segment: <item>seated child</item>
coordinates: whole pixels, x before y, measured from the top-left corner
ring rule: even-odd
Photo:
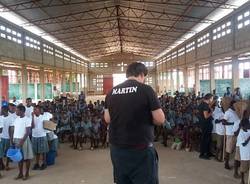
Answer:
[[[82,147],[82,143],[85,143],[86,144],[88,137],[90,140],[91,136],[91,130],[90,130],[92,126],[92,124],[89,116],[85,117],[87,118],[82,117],[81,126],[81,136],[80,147]]]
[[[184,125],[181,124],[177,125],[177,126],[174,132],[174,142],[171,147],[174,151],[174,149],[178,150],[181,150],[183,141],[183,126]]]
[[[94,116],[93,120],[92,120],[91,135],[91,150],[95,149],[93,148],[98,148],[99,141],[100,137],[100,122],[98,120],[97,116]]]

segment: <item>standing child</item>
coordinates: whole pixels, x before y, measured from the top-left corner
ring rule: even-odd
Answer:
[[[14,121],[12,119],[11,115],[9,115],[8,111],[8,107],[6,106],[3,107],[2,108],[2,113],[1,120],[3,124],[3,128],[2,135],[0,136],[2,144],[2,149],[3,157],[6,157],[7,150],[9,149],[10,145],[10,137],[14,136],[11,130],[13,129],[13,125]],[[2,158],[0,161],[0,165],[1,165],[7,170],[9,170],[9,158],[6,158],[6,166],[4,163]]]
[[[45,129],[43,127],[44,116],[42,115],[41,114],[41,110],[40,106],[36,105],[34,109],[34,113],[32,115],[32,143],[34,154],[35,152],[36,159],[35,166],[34,164],[33,170],[39,170],[37,169],[43,170],[47,167],[46,160],[46,154],[49,150],[48,149],[48,142]],[[42,162],[41,166],[39,165],[40,157],[41,157],[43,162]]]
[[[222,109],[217,106],[216,106],[214,111],[213,114],[213,121],[215,125],[216,141],[216,150],[215,159],[220,162],[222,162],[223,158],[223,152],[224,140],[225,128],[223,124],[222,125],[222,120],[224,116],[223,109]]]
[[[25,112],[25,116],[31,119],[32,118],[32,114],[34,107],[33,109],[32,103],[32,99],[31,98],[27,98],[26,101]]]
[[[245,184],[244,177],[245,179],[245,172],[246,174],[249,169],[250,165],[250,125],[249,118],[246,119],[246,118],[241,121],[241,127],[242,127],[239,134],[237,141],[239,142],[240,153],[241,163],[240,169],[241,173],[241,184]]]
[[[230,107],[225,113],[224,118],[223,125],[225,125],[226,129],[226,145],[225,162],[225,167],[226,169],[230,169],[229,163],[230,153],[231,155],[234,151],[236,147],[236,137],[234,134],[234,123],[236,123],[240,121],[240,120],[234,108],[234,105],[235,101],[233,101],[230,103]]]
[[[25,108],[23,105],[19,105],[18,104],[16,113],[18,117],[17,118],[14,122],[14,130],[13,141],[15,146],[21,149],[23,157],[23,158],[18,164],[19,169],[19,173],[17,177],[15,178],[16,180],[20,179],[27,180],[29,177],[29,171],[30,167],[31,159],[33,159],[33,154],[32,145],[29,136],[29,134],[31,130],[31,119],[25,116]],[[25,175],[23,172],[24,162],[26,166],[26,170]]]

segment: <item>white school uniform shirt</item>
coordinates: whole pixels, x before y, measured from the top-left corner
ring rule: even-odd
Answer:
[[[48,121],[53,118],[53,115],[49,112],[44,112],[43,117],[44,115],[44,120],[47,120]]]
[[[16,106],[18,106],[20,104],[19,101],[16,100],[15,102],[13,101],[12,103]]]
[[[232,123],[239,123],[240,121],[239,117],[238,117],[237,113],[230,108],[225,112],[224,118],[227,122]],[[234,125],[227,125],[225,126],[226,128],[226,135],[232,136],[233,134],[234,136]]]
[[[245,146],[242,145],[242,143],[243,143],[247,140],[250,135],[250,130],[249,130],[246,132],[241,129],[239,135],[237,139],[237,142],[239,142],[240,154],[240,156],[241,160],[246,161],[250,161],[250,142]]]
[[[44,112],[43,116],[44,118],[44,120],[48,121],[53,118],[53,115],[49,112]],[[53,131],[47,130],[44,131],[47,133],[49,133]]]
[[[33,106],[27,107],[26,105],[25,108],[26,109],[25,112],[25,116],[31,119],[32,119],[32,113],[34,109]]]
[[[24,116],[23,118],[17,117],[15,121],[14,122],[14,133],[13,138],[16,139],[22,139],[24,136],[26,132],[26,128],[29,127],[31,127],[31,119],[28,117]]]
[[[2,121],[3,126],[2,135],[1,133],[0,138],[8,139],[10,138],[9,133],[9,127],[14,126],[14,122],[12,121],[11,116],[7,115],[9,116],[3,117],[5,116],[1,116],[0,121]]]
[[[215,107],[215,109],[213,113],[213,119],[214,117],[213,122],[214,126],[213,128],[215,133],[219,135],[224,135],[225,131],[225,128],[223,124],[222,123],[222,122],[216,124],[215,121],[216,120],[222,120],[224,117],[224,113],[223,113],[221,108],[217,107]]]
[[[15,120],[18,116],[17,117],[16,113],[12,113],[10,112],[8,113],[12,122],[13,125]]]
[[[46,136],[46,132],[44,128],[43,127],[44,116],[42,115],[38,116],[39,117],[35,116],[34,117],[34,128],[32,130],[32,137],[38,138],[39,137],[44,137]]]

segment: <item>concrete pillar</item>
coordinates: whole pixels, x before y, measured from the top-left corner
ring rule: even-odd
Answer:
[[[186,66],[183,70],[184,84],[185,93],[187,96],[188,92],[188,70]]]
[[[76,72],[75,77],[75,92],[77,95],[79,91],[79,87],[78,82],[79,84],[78,78],[78,74]]]
[[[69,79],[70,87],[70,93],[72,96],[73,92],[73,75],[71,71],[70,73]]]
[[[180,89],[180,76],[179,75],[180,69],[177,69],[176,71],[177,73],[177,77],[176,75],[177,79],[176,78],[177,82],[177,89],[174,89],[179,91]]]
[[[65,93],[66,91],[66,84],[65,73],[66,75],[65,71],[62,71],[62,79],[61,83],[62,89],[62,93]]]
[[[78,91],[83,91],[84,89],[84,74],[82,72],[80,75],[80,90]]]
[[[56,86],[56,69],[53,69],[53,75],[52,88],[53,94],[52,92],[53,95],[53,99],[55,96],[55,92],[57,91],[54,90]],[[58,89],[57,88],[57,90],[58,90]]]
[[[27,83],[28,81],[27,82],[28,78],[27,74],[28,76],[26,65],[22,65],[22,73],[21,71],[22,77],[22,102],[25,103],[27,96]]]
[[[212,93],[215,88],[215,84],[214,69],[214,61],[210,61],[209,64],[210,79],[210,92]]]
[[[44,74],[45,76],[44,71],[44,67],[40,67],[40,73],[39,71],[40,77],[40,79],[41,91],[40,95],[41,93],[41,100],[44,101],[45,99],[45,78]]]
[[[198,93],[200,90],[200,86],[199,71],[199,65],[197,64],[195,64],[195,89],[194,89],[196,94],[198,94]]]
[[[232,59],[232,84],[233,90],[238,87],[239,87],[239,64],[237,56],[233,56]]]
[[[175,89],[174,88],[174,84],[173,80],[174,82],[173,75],[173,71],[171,68],[170,73],[171,78],[170,76],[171,79],[170,82],[171,80],[170,85],[171,95],[173,95]]]

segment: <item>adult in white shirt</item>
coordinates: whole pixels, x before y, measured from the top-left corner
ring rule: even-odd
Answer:
[[[240,167],[241,175],[241,184],[245,184],[244,177],[245,179],[244,174],[249,170],[250,166],[250,126],[249,119],[247,119],[245,118],[241,123],[242,128],[241,129],[238,136],[237,141],[239,143],[240,153],[241,163]]]
[[[45,129],[43,127],[44,116],[41,113],[41,107],[37,105],[38,106],[35,106],[33,115],[32,116],[32,142],[33,150],[36,156],[36,161],[34,167],[33,165],[33,170],[39,170],[37,169],[43,170],[47,167],[46,160],[46,154],[49,150],[48,146],[48,142]],[[41,157],[43,161],[41,165],[41,167],[39,163]]]
[[[26,108],[25,112],[25,116],[31,119],[32,118],[32,114],[34,109],[32,105],[32,99],[31,98],[27,98],[26,100],[26,104],[25,108]]]
[[[18,105],[17,108],[16,112],[17,116],[18,116],[14,122],[14,132],[13,139],[14,145],[22,150],[23,160],[18,163],[19,167],[19,173],[17,177],[14,179],[20,179],[27,180],[29,177],[29,172],[31,160],[34,156],[33,155],[32,145],[30,140],[29,138],[29,134],[31,130],[31,119],[25,116],[25,106],[21,105]],[[23,172],[24,162],[26,166],[26,171],[24,174]]]
[[[222,123],[222,119],[224,118],[224,114],[222,110],[222,109],[217,106],[216,106],[214,111],[213,112],[213,122],[216,135],[216,153],[215,157],[218,161],[222,161],[223,153],[223,148],[224,140],[225,128],[223,124]]]
[[[225,125],[226,131],[226,145],[225,162],[225,167],[226,169],[230,169],[229,163],[230,153],[231,155],[234,151],[236,147],[236,143],[237,137],[233,134],[235,133],[235,129],[236,125],[240,123],[240,120],[234,108],[234,105],[235,101],[232,101],[230,105],[230,107],[225,113],[224,118],[223,125]]]
[[[0,151],[0,156],[2,152],[3,153],[3,157],[6,157],[7,150],[10,148],[10,143],[12,142],[9,140],[13,138],[13,131],[14,122],[8,112],[8,108],[9,107],[5,106],[3,107],[2,108],[2,116],[0,116],[0,120],[3,125],[3,127],[2,134],[0,136],[2,147]],[[9,159],[6,159],[6,164],[1,161],[1,163],[7,171],[8,169],[9,171]]]

